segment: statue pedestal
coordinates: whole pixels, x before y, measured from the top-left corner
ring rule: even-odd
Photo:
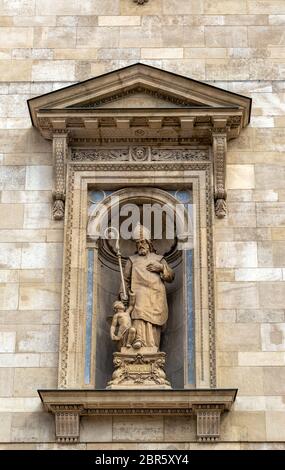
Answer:
[[[166,354],[162,352],[151,351],[152,348],[142,348],[139,350],[132,349],[126,353],[126,348],[122,348],[122,352],[117,352],[113,354],[113,363],[115,369],[113,373],[112,378],[108,383],[106,389],[124,389],[128,388],[133,389],[171,389],[171,384],[167,379],[164,369]]]

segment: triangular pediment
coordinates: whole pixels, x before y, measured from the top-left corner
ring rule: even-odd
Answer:
[[[110,96],[85,102],[78,103],[74,105],[69,106],[69,109],[100,109],[125,108],[123,109],[132,108],[173,108],[196,107],[197,103],[179,97],[175,97],[165,93],[163,93],[156,89],[144,88],[140,86],[136,86]]]
[[[143,64],[135,64],[94,78],[32,99],[28,101],[33,124],[38,127],[38,112],[65,110],[67,113],[75,110],[126,109],[140,109],[145,108],[150,109],[183,108],[238,109],[242,110],[242,126],[244,127],[249,121],[251,100],[246,97],[199,82],[194,80]]]

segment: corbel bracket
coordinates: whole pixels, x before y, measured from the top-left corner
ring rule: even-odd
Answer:
[[[66,164],[68,144],[68,132],[64,129],[56,129],[53,134],[53,149],[54,171],[54,182],[53,201],[54,199],[53,208],[53,218],[56,220],[62,220],[64,217],[65,197],[66,183]]]
[[[214,127],[212,130],[212,141],[213,155],[214,177],[214,193],[215,209],[215,213],[218,218],[224,218],[227,212],[226,201],[227,195],[225,186],[226,174],[226,162],[227,140],[227,129],[224,127]]]

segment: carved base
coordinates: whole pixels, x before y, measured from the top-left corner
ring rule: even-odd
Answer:
[[[164,369],[166,353],[160,352],[154,352],[152,353],[144,351],[145,348],[141,348],[139,352],[132,352],[128,353],[122,352],[117,352],[113,354],[113,361],[115,369],[113,373],[111,381],[109,381],[106,388],[109,389],[124,389],[128,388],[133,389],[171,389],[171,384],[167,379]]]

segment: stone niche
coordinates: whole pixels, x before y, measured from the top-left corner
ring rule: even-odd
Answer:
[[[142,410],[144,414],[191,414],[197,417],[197,438],[214,439],[219,437],[220,413],[229,410],[237,391],[216,390],[214,281],[212,228],[216,217],[226,217],[226,155],[227,141],[236,138],[249,121],[251,102],[249,98],[142,64],[137,64],[30,100],[29,107],[33,123],[45,138],[52,141],[54,162],[53,218],[65,221],[64,266],[58,381],[58,391],[40,391],[45,408],[55,414],[57,439],[68,442],[79,440],[79,416],[89,414],[96,409],[96,413],[137,414]],[[175,281],[167,287],[169,319],[162,335],[161,350],[166,353],[166,372],[173,390],[145,390],[145,402],[139,406],[134,405],[141,393],[137,390],[106,390],[106,386],[112,375],[112,356],[114,349],[109,333],[113,302],[116,298],[120,281],[120,273],[114,246],[114,241],[92,236],[97,207],[102,203],[108,216],[112,196],[119,196],[121,207],[133,201],[139,207],[145,203],[180,204],[184,215],[191,209],[191,224],[182,238],[176,228],[172,238],[166,236],[156,242],[156,248],[175,272]],[[131,241],[121,240],[122,264],[135,251]],[[120,407],[114,405],[114,398],[123,397]]]

